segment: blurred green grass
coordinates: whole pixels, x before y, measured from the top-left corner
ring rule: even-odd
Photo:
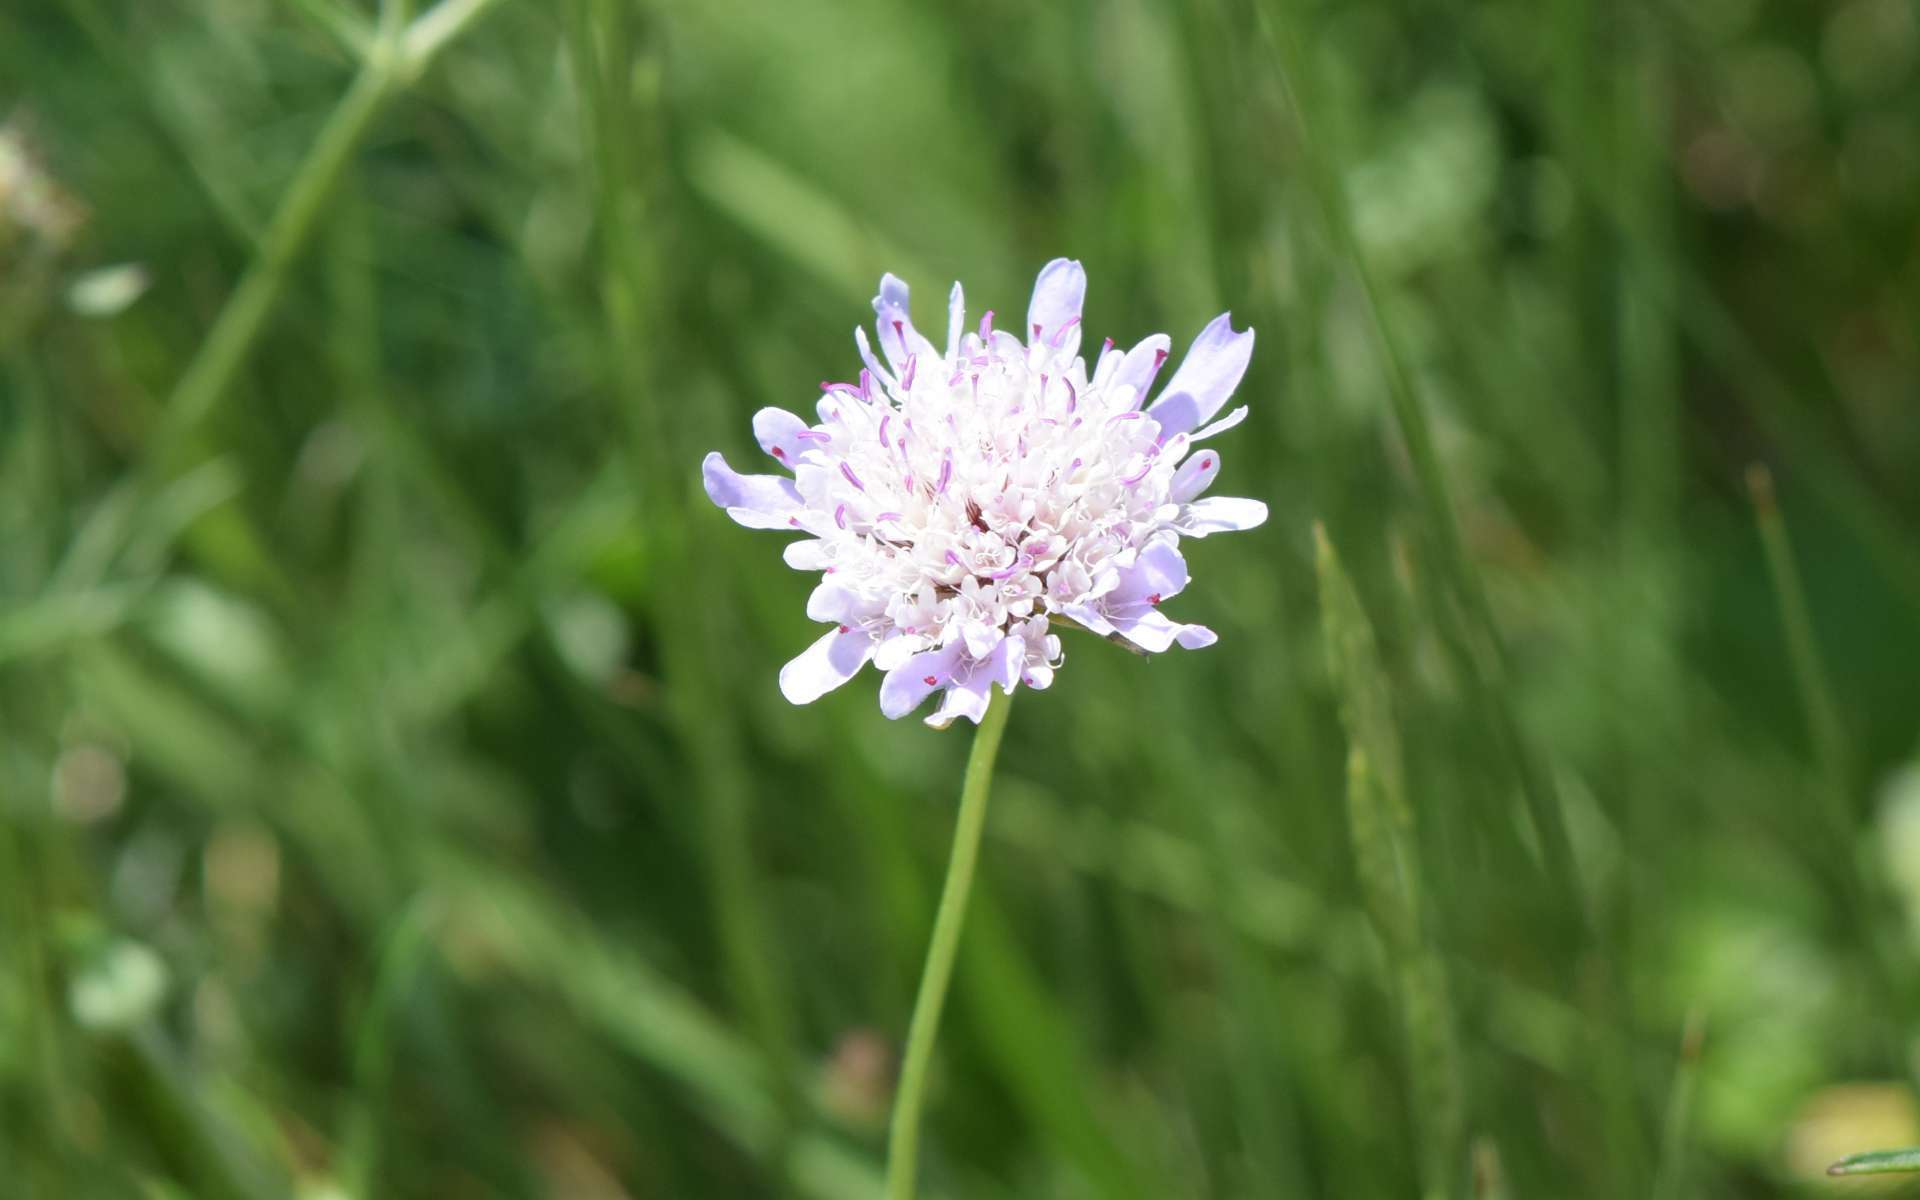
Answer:
[[[28,1196],[866,1196],[958,786],[963,737],[881,719],[867,682],[794,710],[774,674],[808,639],[804,579],[706,504],[694,476],[704,451],[747,452],[749,414],[844,376],[879,272],[1007,311],[1055,254],[1086,262],[1093,333],[1186,339],[1223,307],[1261,332],[1226,472],[1274,513],[1260,531],[1198,546],[1184,613],[1221,631],[1220,648],[1148,663],[1089,642],[1013,718],[930,1109],[924,1157],[930,1196],[1134,1197],[1803,1195],[1839,1153],[1920,1140],[1911,1087],[1920,884],[1920,239],[1920,34],[1910,0],[1656,2],[883,4],[461,0],[462,25],[424,72],[385,75],[296,228],[274,223],[360,70],[358,45],[420,14],[323,0],[53,0],[0,11],[0,1091],[0,1194]],[[1413,811],[1423,932],[1448,980],[1464,1107],[1450,1177],[1435,1182],[1391,945],[1372,925],[1348,830],[1347,743],[1322,643],[1311,525],[1338,544],[1375,637]],[[1395,391],[1431,418],[1435,456],[1504,657],[1491,648],[1395,415]],[[1550,870],[1516,763],[1566,823],[1574,870]],[[1743,475],[1770,467],[1779,524],[1764,546]],[[253,263],[258,316],[203,350]]]

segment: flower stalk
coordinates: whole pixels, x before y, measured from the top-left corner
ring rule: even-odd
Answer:
[[[947,873],[909,1026],[900,1079],[889,1124],[886,1200],[911,1200],[915,1187],[920,1116],[924,1104],[928,1071],[962,930],[983,831],[993,770],[1011,706],[1011,694],[991,699],[978,726],[967,763]]]

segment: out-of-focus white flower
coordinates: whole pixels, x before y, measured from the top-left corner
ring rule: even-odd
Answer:
[[[854,334],[864,363],[858,383],[824,383],[816,424],[777,407],[758,411],[752,425],[761,448],[792,475],[740,475],[714,452],[702,464],[707,495],[741,525],[807,533],[784,552],[790,567],[824,573],[808,604],[808,616],[834,627],[781,671],[781,688],[793,703],[808,703],[848,680],[870,660],[885,673],[879,700],[889,718],[904,716],[936,691],[945,695],[928,723],[942,727],[958,715],[979,721],[993,686],[1046,688],[1063,656],[1051,623],[1062,618],[1145,652],[1210,645],[1213,631],[1167,618],[1159,607],[1188,583],[1178,538],[1251,528],[1266,519],[1260,500],[1202,496],[1220,470],[1220,455],[1197,444],[1245,419],[1244,405],[1215,420],[1238,384],[1253,352],[1254,331],[1234,332],[1227,313],[1207,325],[1154,403],[1142,405],[1169,353],[1169,337],[1158,333],[1123,353],[1108,339],[1090,376],[1079,351],[1086,276],[1079,262],[1056,258],[1039,273],[1022,336],[994,328],[992,311],[968,330],[960,284],[952,288],[944,352],[919,332],[910,318],[906,283],[885,275],[875,300],[880,356],[861,329]]]

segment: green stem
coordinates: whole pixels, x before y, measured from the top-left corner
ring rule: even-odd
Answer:
[[[981,840],[993,767],[1011,707],[1011,696],[991,699],[977,729],[966,769],[949,864],[920,985],[909,1026],[901,1077],[889,1127],[887,1185],[887,1200],[910,1200],[914,1194],[920,1113],[923,1106],[927,1072],[956,955]]]

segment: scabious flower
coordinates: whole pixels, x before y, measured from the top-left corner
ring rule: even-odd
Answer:
[[[1245,419],[1245,405],[1214,421],[1244,374],[1255,342],[1252,329],[1237,333],[1224,313],[1202,331],[1156,401],[1142,407],[1169,352],[1170,338],[1158,333],[1123,352],[1107,339],[1091,375],[1079,353],[1086,275],[1079,262],[1056,258],[1039,273],[1022,336],[994,328],[991,310],[968,330],[960,284],[952,288],[944,352],[917,330],[909,314],[908,286],[885,275],[874,303],[882,362],[861,328],[854,335],[865,366],[856,383],[823,383],[816,424],[777,407],[758,411],[752,425],[761,448],[792,475],[740,475],[716,451],[702,464],[707,495],[742,526],[807,533],[784,550],[789,566],[823,574],[807,605],[808,617],[834,626],[780,672],[782,692],[794,703],[808,703],[848,680],[870,660],[883,672],[880,705],[889,718],[903,717],[936,691],[944,698],[927,723],[942,727],[961,715],[978,723],[994,686],[1047,688],[1063,657],[1053,625],[1069,622],[1145,653],[1211,645],[1217,636],[1205,627],[1173,621],[1159,607],[1188,583],[1178,539],[1256,527],[1267,515],[1260,500],[1202,496],[1220,471],[1220,455],[1199,443]]]

